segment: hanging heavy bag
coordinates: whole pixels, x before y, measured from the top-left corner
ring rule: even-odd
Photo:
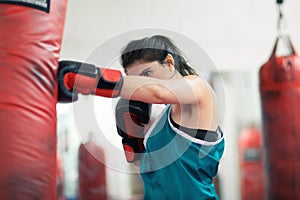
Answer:
[[[106,179],[106,175],[105,156],[103,148],[99,146],[95,143],[91,137],[88,142],[79,146],[78,172],[79,178],[79,194],[80,200],[105,200],[108,198],[107,194]]]
[[[261,68],[259,73],[260,77],[260,89],[263,127],[264,159],[264,168],[266,175],[266,193],[267,199],[300,199],[300,112],[300,59],[294,48],[288,35],[277,37],[273,51],[270,58]],[[281,39],[291,52],[287,55],[281,56],[276,56],[278,44]]]
[[[261,138],[261,132],[259,128],[254,127],[249,127],[243,130],[240,134],[238,142],[239,146],[239,153],[240,175],[241,199],[242,200],[264,200],[264,189],[263,182],[264,184],[263,169],[262,158],[261,153],[262,149]]]
[[[57,80],[56,76],[66,13],[67,4],[67,0],[35,1],[28,1],[18,0],[10,1],[0,0],[0,114],[0,200],[10,200],[14,199],[23,200],[31,200],[36,199],[51,200],[56,199],[56,115],[57,91]]]

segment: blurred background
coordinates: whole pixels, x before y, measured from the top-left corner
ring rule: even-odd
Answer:
[[[277,28],[278,10],[275,0],[231,0],[227,1],[207,0],[188,0],[184,1],[174,0],[133,0],[129,1],[113,0],[108,1],[98,0],[89,1],[69,1],[61,55],[61,59],[68,59],[84,61],[88,60],[99,66],[103,67],[116,63],[121,49],[127,43],[126,38],[113,44],[121,44],[113,57],[105,57],[105,51],[102,57],[96,49],[100,46],[105,46],[106,42],[118,38],[120,34],[135,30],[151,28],[163,33],[173,32],[184,36],[200,46],[207,54],[210,59],[211,66],[204,66],[203,72],[219,97],[222,114],[220,121],[224,131],[226,140],[226,147],[224,155],[220,163],[219,173],[215,180],[220,198],[224,200],[241,200],[241,195],[243,181],[240,166],[239,152],[241,135],[252,128],[256,131],[261,132],[261,114],[259,88],[259,69],[269,58],[278,33]],[[103,182],[108,199],[140,199],[143,192],[142,182],[137,174],[128,172],[132,171],[132,166],[126,163],[125,157],[122,151],[121,138],[117,136],[113,118],[113,103],[104,98],[83,96],[75,105],[57,104],[58,126],[58,152],[61,162],[63,193],[69,199],[78,199],[79,181],[79,148],[82,143],[87,143],[90,137],[94,137],[97,144],[103,151],[101,158],[104,164],[103,169]],[[300,16],[299,12],[300,1],[294,0],[289,0],[283,3],[283,12],[286,23],[285,30],[290,36],[295,48],[300,47]],[[81,119],[74,117],[74,107],[81,109],[79,105],[85,105],[90,103],[96,111],[92,114],[88,113]],[[96,126],[100,126],[103,134],[88,120],[91,115],[95,115],[97,119]],[[119,150],[119,157],[115,157],[111,152],[112,146]],[[78,121],[84,122],[84,127],[78,127]],[[118,166],[122,165],[122,170],[116,170],[114,163]],[[182,42],[174,39],[176,44]],[[263,181],[260,176],[258,182]],[[112,134],[107,137],[107,133]],[[93,54],[96,50],[97,54]]]

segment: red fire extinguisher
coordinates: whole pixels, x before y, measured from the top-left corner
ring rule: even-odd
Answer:
[[[271,200],[276,199],[300,199],[300,59],[295,50],[289,37],[287,35],[277,37],[273,51],[270,58],[260,69],[260,84],[261,102],[263,126],[263,139],[264,145],[265,163],[267,199]],[[276,52],[279,40],[283,40],[289,48],[291,54],[283,56],[277,56]]]
[[[242,200],[264,200],[264,180],[262,158],[262,150],[261,133],[259,129],[254,127],[250,127],[242,131],[239,138],[239,149],[240,171],[241,197]]]
[[[80,145],[79,150],[79,194],[80,200],[107,200],[106,181],[106,172],[104,160],[105,158],[103,149],[99,146],[90,138],[88,142]]]

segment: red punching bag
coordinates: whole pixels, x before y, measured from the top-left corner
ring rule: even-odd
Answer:
[[[288,36],[282,36],[277,38],[273,51],[270,58],[260,69],[260,84],[261,102],[263,126],[263,136],[265,160],[265,165],[267,193],[267,199],[272,200],[300,199],[300,102],[300,59],[295,50]],[[279,40],[285,42],[290,48],[290,54],[285,56],[277,56],[276,53]]]
[[[61,159],[59,155],[57,155],[57,171],[56,180],[57,196],[56,200],[66,200],[65,196],[64,195],[64,175],[62,163]]]
[[[252,127],[242,131],[239,138],[239,150],[240,170],[241,198],[243,200],[264,200],[264,185],[262,157],[262,151],[261,132],[256,128]]]
[[[12,0],[0,0],[0,114],[0,199],[6,200],[11,199],[40,199],[51,200],[56,199],[56,116],[57,86],[56,73],[64,25],[67,1],[63,0],[48,0],[42,1],[38,0],[34,1]]]
[[[106,176],[104,151],[101,147],[94,143],[91,138],[87,143],[80,145],[79,150],[79,194],[80,200],[107,200],[106,183]]]

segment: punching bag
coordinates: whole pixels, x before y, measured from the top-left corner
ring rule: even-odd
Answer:
[[[51,200],[56,199],[56,118],[57,84],[56,76],[65,18],[67,1],[63,0],[35,0],[31,1],[15,0],[0,0],[0,117],[0,199],[7,200],[15,199],[19,200],[40,199]]]
[[[262,149],[261,134],[259,129],[254,127],[250,127],[242,131],[239,137],[239,150],[240,172],[241,196],[241,200],[264,200],[264,180],[262,158]]]
[[[265,161],[264,165],[266,174],[267,200],[274,200],[300,199],[300,100],[300,59],[295,50],[288,36],[281,36],[276,39],[274,48],[270,58],[260,69],[260,84],[261,102],[263,126],[263,137]],[[277,56],[276,53],[279,40],[281,40],[290,47],[290,54],[285,56]]]
[[[107,200],[106,181],[106,171],[104,161],[105,158],[103,149],[90,139],[87,143],[80,145],[79,150],[79,164],[78,168],[79,172],[79,196],[80,200]]]
[[[56,180],[57,196],[56,200],[66,200],[66,197],[64,195],[64,173],[62,163],[62,161],[59,155],[57,155],[57,165]]]

